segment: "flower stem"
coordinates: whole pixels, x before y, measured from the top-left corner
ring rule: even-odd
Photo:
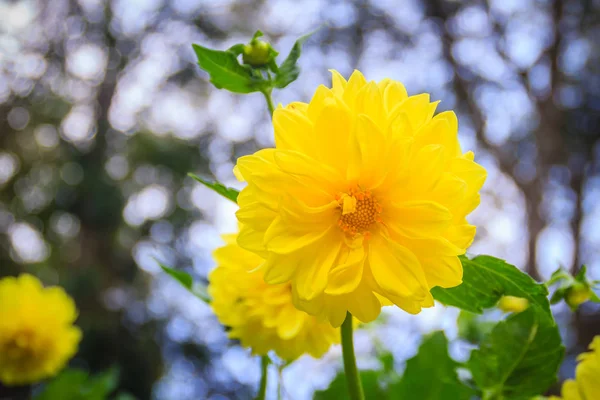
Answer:
[[[261,359],[261,377],[259,390],[257,395],[256,400],[264,400],[266,395],[267,381],[268,369],[269,361],[269,357],[265,355]]]
[[[271,89],[267,90],[261,90],[266,100],[270,115],[272,118],[274,111],[274,107],[271,96]]]
[[[356,364],[353,342],[353,319],[351,313],[348,312],[344,321],[341,327],[341,339],[343,355],[344,367],[348,387],[349,395],[351,400],[364,400],[364,396],[361,382],[358,370]]]

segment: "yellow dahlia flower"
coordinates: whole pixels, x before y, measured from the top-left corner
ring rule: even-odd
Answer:
[[[255,269],[265,261],[258,256],[239,247],[236,243],[236,235],[224,235],[226,245],[216,250],[214,256],[218,265],[209,275],[209,293],[212,298],[211,305],[220,322],[230,329],[228,333],[230,338],[239,339],[242,345],[251,348],[254,354],[265,355],[272,349],[282,358],[290,361],[306,353],[318,358],[326,352],[332,343],[340,343],[339,332],[329,324],[321,321],[295,308],[293,304],[290,284],[269,285],[265,283],[262,272]]]
[[[392,303],[413,314],[434,304],[429,289],[435,286],[452,287],[462,282],[462,268],[458,255],[464,254],[474,237],[476,228],[464,219],[480,203],[479,191],[486,177],[486,171],[473,161],[473,152],[462,153],[457,138],[457,117],[452,111],[434,115],[437,102],[431,103],[427,94],[409,96],[401,83],[387,79],[380,82],[369,82],[356,70],[348,81],[333,70],[333,88],[319,86],[309,104],[295,103],[276,109],[273,118],[276,146],[239,159],[234,173],[249,184],[239,195],[237,218],[243,225],[238,240],[240,246],[267,259],[261,268],[268,284],[291,282],[295,306],[309,313],[327,319],[334,326],[340,326],[348,310],[361,321],[367,322],[377,318],[382,305]]]
[[[62,288],[56,287],[44,288],[38,279],[28,274],[23,274],[17,278],[9,277],[0,279],[0,382],[6,386],[30,384],[54,375],[59,372],[76,352],[81,338],[81,330],[72,324],[77,317],[77,311],[73,301]]]
[[[575,380],[568,380],[564,382],[561,392],[562,399],[567,400],[591,400],[600,399],[600,336],[595,336],[590,347],[590,352],[580,354],[578,358],[579,363],[576,369],[576,376]],[[561,398],[552,397],[556,400]]]

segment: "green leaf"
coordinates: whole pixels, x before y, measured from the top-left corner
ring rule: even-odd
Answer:
[[[582,283],[587,283],[586,275],[586,271],[587,269],[586,265],[582,265],[580,269],[576,275],[574,277],[575,280]]]
[[[390,399],[448,400],[468,400],[475,394],[473,390],[465,385],[459,380],[456,370],[459,364],[448,355],[448,341],[443,332],[437,331],[425,337],[416,356],[407,361],[405,373],[399,382],[392,384],[389,388]]]
[[[386,400],[388,397],[384,390],[380,387],[379,382],[381,371],[369,370],[360,371],[360,375],[364,393],[366,400]],[[327,389],[322,391],[315,391],[313,399],[316,400],[351,400],[348,394],[347,381],[344,374],[338,374]]]
[[[475,382],[483,390],[483,399],[528,399],[535,395],[542,394],[555,380],[564,352],[557,326],[548,323],[531,307],[526,311],[509,316],[505,321],[500,322],[482,342],[479,349],[473,351],[467,365],[471,371]]]
[[[471,260],[465,257],[461,257],[463,268],[463,283],[457,287],[445,289],[438,287],[433,288],[431,292],[435,299],[446,305],[454,306],[466,311],[481,314],[485,309],[494,307],[502,296],[507,295],[524,298],[528,300],[531,308],[541,315],[543,319],[552,324],[554,323],[547,297],[548,291],[545,285],[538,283],[525,273],[514,266],[507,263],[503,260],[489,256],[478,256]]]
[[[211,182],[199,177],[195,174],[189,173],[188,176],[189,176],[197,181],[202,184],[228,199],[236,203],[237,203],[237,198],[239,194],[239,191],[235,189],[227,187],[222,184],[218,182]]]
[[[114,367],[89,379],[85,389],[86,395],[85,399],[96,399],[100,400],[105,399],[117,388],[119,380],[119,368]]]
[[[278,88],[284,88],[298,78],[300,71],[297,62],[300,56],[303,43],[318,30],[318,29],[301,37],[296,41],[287,57],[281,65],[279,65],[274,82],[274,86]]]
[[[93,376],[82,370],[74,369],[69,369],[65,370],[44,387],[43,391],[34,398],[37,400],[54,400],[58,399],[65,400],[105,400],[116,389],[119,379],[119,372],[118,368],[111,368],[103,373]]]
[[[251,68],[240,64],[235,53],[240,49],[234,45],[229,51],[222,51],[210,49],[194,44],[193,48],[197,56],[199,66],[210,75],[210,80],[218,89],[225,89],[235,93],[249,93],[259,91],[270,84],[266,81],[252,74]]]
[[[87,372],[81,370],[71,369],[67,369],[62,372],[45,386],[42,392],[35,396],[35,400],[52,400],[56,399],[73,400],[77,400],[81,398],[80,395],[81,390],[88,378]]]
[[[555,290],[550,299],[550,303],[554,305],[558,303],[564,299],[566,295],[567,289],[568,291],[568,286],[566,287],[560,287]]]
[[[191,275],[183,271],[168,267],[165,265],[159,262],[161,269],[169,275],[180,283],[185,289],[191,290],[193,286],[193,279]]]
[[[495,322],[489,321],[483,321],[479,320],[479,315],[467,311],[461,310],[461,311],[457,320],[458,330],[458,336],[463,339],[471,343],[476,344],[480,343],[487,334],[492,331],[493,327],[495,326]]]
[[[210,297],[206,289],[203,285],[194,282],[192,276],[186,272],[166,266],[157,260],[156,261],[159,265],[163,271],[169,275],[178,282],[186,289],[191,293],[206,303],[210,303]]]
[[[114,400],[136,400],[138,399],[134,396],[126,392],[120,392],[115,396]]]
[[[238,44],[231,46],[227,51],[235,55],[236,57],[243,53],[245,45],[243,44]]]

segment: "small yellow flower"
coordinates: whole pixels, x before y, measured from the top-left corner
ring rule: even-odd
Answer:
[[[462,153],[457,138],[457,117],[452,111],[434,115],[437,102],[430,103],[427,93],[409,97],[402,83],[387,79],[380,82],[368,82],[357,70],[348,81],[333,70],[333,88],[320,85],[309,104],[295,103],[276,109],[273,118],[276,146],[239,159],[234,172],[249,184],[239,195],[237,218],[243,225],[238,240],[240,246],[263,257],[267,261],[260,267],[268,284],[291,282],[295,306],[311,314],[327,319],[334,326],[340,326],[349,310],[361,322],[373,321],[379,314],[382,305],[394,304],[411,313],[434,305],[430,290],[433,286],[452,287],[462,283],[462,268],[458,255],[463,255],[475,236],[475,227],[467,222],[466,216],[478,206],[480,199],[478,192],[484,183],[486,171],[473,161],[473,152]]]
[[[340,343],[339,332],[326,322],[320,322],[316,318],[296,309],[292,303],[292,296],[289,284],[270,285],[266,284],[260,271],[247,272],[254,270],[264,262],[260,257],[239,247],[236,243],[236,235],[224,235],[226,245],[216,250],[214,254],[217,266],[209,275],[209,293],[212,298],[211,305],[220,322],[230,329],[228,333],[230,338],[239,339],[242,345],[251,348],[254,354],[264,355],[273,350],[283,359],[291,361],[306,353],[318,358],[328,350],[332,343]]]
[[[600,336],[595,336],[590,347],[590,352],[580,354],[578,358],[579,363],[576,369],[576,375],[575,380],[568,380],[563,383],[561,394],[563,400],[593,400],[600,399]]]
[[[21,385],[38,382],[59,372],[76,352],[81,338],[81,330],[72,324],[77,317],[77,311],[73,301],[62,288],[56,287],[44,288],[38,279],[28,274],[23,274],[17,278],[9,277],[0,279],[0,382],[6,386]]]
[[[513,296],[502,296],[497,305],[499,309],[506,313],[512,312],[519,313],[527,309],[529,305],[529,301],[527,299]]]

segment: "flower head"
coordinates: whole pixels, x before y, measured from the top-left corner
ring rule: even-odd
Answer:
[[[462,153],[457,138],[457,120],[453,111],[434,115],[437,102],[431,103],[427,94],[408,96],[401,83],[387,79],[380,82],[367,82],[358,70],[347,81],[333,70],[333,88],[320,86],[309,103],[294,103],[276,110],[273,117],[276,146],[239,159],[234,173],[249,183],[239,195],[237,216],[243,226],[238,239],[240,246],[267,259],[261,268],[268,284],[291,282],[295,305],[311,314],[327,319],[334,326],[340,326],[348,310],[363,323],[376,319],[383,305],[392,303],[411,313],[434,305],[430,290],[433,286],[452,287],[462,282],[462,268],[458,255],[463,255],[475,236],[475,227],[464,218],[480,204],[479,191],[486,177],[486,171],[473,161],[473,152]]]
[[[578,358],[579,362],[576,369],[576,376],[575,380],[570,379],[564,382],[561,392],[562,399],[567,400],[588,400],[600,398],[600,336],[595,336],[590,347],[590,352],[580,354]]]
[[[8,386],[34,383],[58,373],[76,352],[81,336],[81,330],[72,324],[77,317],[77,310],[73,301],[62,288],[56,287],[44,288],[38,279],[28,274],[23,274],[17,278],[9,277],[0,279],[0,382]]]
[[[209,292],[212,298],[211,306],[222,324],[229,328],[229,337],[240,340],[242,346],[250,347],[254,354],[265,355],[272,349],[284,360],[293,360],[306,353],[318,358],[326,352],[332,343],[340,343],[339,332],[328,324],[295,308],[292,302],[290,284],[269,285],[265,283],[261,271],[246,272],[255,269],[264,262],[260,257],[239,247],[236,243],[236,235],[225,235],[226,245],[216,250],[213,256],[218,264],[209,277]]]

